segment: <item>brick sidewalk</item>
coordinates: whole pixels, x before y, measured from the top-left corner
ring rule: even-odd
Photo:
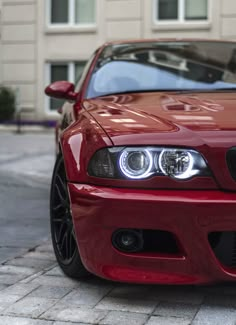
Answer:
[[[0,267],[0,325],[69,325],[76,324],[139,325],[143,324],[148,325],[185,325],[189,324],[198,325],[212,324],[217,325],[236,325],[236,285],[225,285],[198,287],[188,287],[133,285],[113,283],[92,276],[82,281],[71,280],[63,275],[57,265],[52,250],[51,245],[47,243],[32,250],[24,255],[5,262]]]

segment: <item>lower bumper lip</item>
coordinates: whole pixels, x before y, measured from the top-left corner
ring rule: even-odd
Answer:
[[[141,283],[162,283],[179,284],[202,283],[236,280],[236,270],[223,267],[215,256],[209,244],[208,233],[215,231],[236,231],[236,193],[230,193],[218,191],[205,191],[153,190],[119,189],[69,183],[68,187],[70,192],[71,204],[74,225],[82,261],[89,271],[105,278],[118,281]],[[113,232],[118,228],[157,229],[171,232],[175,235],[183,249],[183,255],[173,256],[154,254],[126,254],[119,252],[112,246],[111,237]]]

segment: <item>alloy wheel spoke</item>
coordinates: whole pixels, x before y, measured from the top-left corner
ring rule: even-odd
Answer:
[[[74,228],[72,228],[71,235],[73,241],[74,247],[74,251],[76,248],[77,242],[76,238],[76,234],[75,233]]]
[[[55,212],[64,207],[62,205],[60,202],[57,206],[53,207],[53,211]]]
[[[60,245],[60,244],[63,240],[63,230],[65,227],[65,223],[63,222],[60,227],[58,234],[57,240],[57,244]]]
[[[75,242],[76,242],[76,237],[75,232],[73,226],[72,229],[71,234]]]
[[[64,198],[58,185],[56,183],[55,185],[57,192],[58,195],[62,206],[66,208],[68,207],[68,203],[66,199]]]
[[[60,247],[61,245],[61,253],[63,253],[63,249],[65,252],[65,248],[66,242],[67,233],[66,231],[63,235],[61,243]]]
[[[68,232],[67,230],[66,237],[66,252],[65,256],[66,254],[66,259],[70,259],[71,255],[70,257],[70,237]]]
[[[67,189],[65,183],[62,179],[60,175],[58,173],[56,178],[58,179],[58,180],[60,184],[60,186],[63,190],[65,195],[67,196]]]
[[[53,222],[64,222],[65,224],[66,220],[66,213],[64,207],[63,210],[59,212],[58,212],[55,214],[54,215],[52,219]]]
[[[53,218],[53,222],[56,223],[62,223],[63,222],[63,218],[61,218],[55,217],[57,218]]]

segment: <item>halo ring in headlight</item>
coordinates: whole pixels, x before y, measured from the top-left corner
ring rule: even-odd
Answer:
[[[173,149],[164,149],[159,156],[159,166],[160,168],[162,173],[171,177],[179,179],[187,179],[193,176],[195,173],[193,169],[194,163],[194,159],[190,151],[185,150]]]
[[[153,166],[153,159],[152,155],[147,149],[133,148],[126,148],[121,154],[119,160],[119,165],[122,172],[126,177],[133,179],[140,179],[145,178],[149,176]]]

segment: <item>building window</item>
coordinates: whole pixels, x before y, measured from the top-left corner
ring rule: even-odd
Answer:
[[[78,61],[80,62],[60,63],[49,63],[47,66],[48,76],[48,80],[47,84],[54,83],[52,82],[63,80],[67,80],[76,84],[79,80],[82,74],[86,61]],[[63,105],[64,101],[64,100],[57,99],[51,98],[47,98],[49,99],[48,103],[48,107],[50,111],[55,111]]]
[[[62,25],[66,24],[71,25],[95,25],[95,0],[50,0],[50,24],[58,24]]]
[[[208,20],[208,10],[209,0],[156,0],[157,2],[157,20],[161,22],[166,21],[177,21],[181,22],[190,21],[203,21]]]

